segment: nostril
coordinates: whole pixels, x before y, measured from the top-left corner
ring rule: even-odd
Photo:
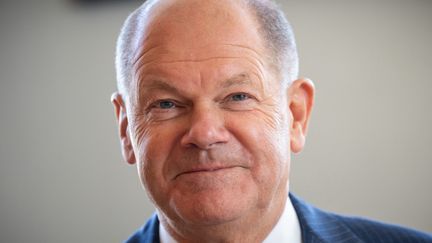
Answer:
[[[227,131],[222,125],[218,128],[214,127],[208,127],[207,129],[199,128],[195,126],[190,129],[183,137],[181,141],[182,145],[188,147],[193,147],[206,150],[219,145],[223,144],[227,142],[229,136]]]
[[[219,144],[225,143],[228,141],[229,135],[227,130],[225,126],[225,121],[223,117],[223,113],[220,111],[208,106],[196,106],[189,121],[189,127],[182,138],[181,142],[183,146],[191,147],[195,147],[203,150],[209,149]]]

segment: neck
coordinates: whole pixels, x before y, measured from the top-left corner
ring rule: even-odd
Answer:
[[[161,223],[172,237],[179,243],[188,242],[262,242],[271,231],[278,221],[284,209],[287,198],[286,194],[281,194],[281,197],[277,198],[265,208],[257,210],[255,210],[241,218],[232,221],[211,225],[197,225],[185,224],[185,222],[177,222],[168,220],[162,213],[158,212],[158,215]]]

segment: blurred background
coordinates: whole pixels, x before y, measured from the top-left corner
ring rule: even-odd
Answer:
[[[77,1],[46,0],[42,1],[0,1],[0,242],[121,242],[138,228],[153,211],[140,185],[135,168],[122,162],[113,110],[110,103],[110,95],[115,89],[114,51],[117,35],[124,20],[131,11],[139,5],[140,1]],[[305,151],[293,157],[291,187],[294,193],[321,208],[344,214],[363,216],[432,232],[432,109],[432,77],[432,0],[370,0],[280,1],[295,30],[299,49],[301,75],[314,79],[317,90],[316,104]]]

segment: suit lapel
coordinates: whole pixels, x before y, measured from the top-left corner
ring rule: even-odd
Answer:
[[[326,243],[342,242],[347,243],[358,243],[362,242],[345,224],[344,225],[337,215],[325,212],[310,205],[290,193],[290,198],[295,209],[300,223],[302,234],[302,239],[303,243],[317,243],[321,242]]]
[[[159,223],[160,223],[156,214],[154,214],[148,221],[142,230],[140,235],[139,240],[132,242],[143,243],[160,243],[159,234]]]

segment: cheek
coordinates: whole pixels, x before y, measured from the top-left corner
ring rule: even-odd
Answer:
[[[168,166],[167,163],[168,157],[175,147],[177,136],[178,138],[178,131],[175,127],[166,125],[162,126],[153,125],[149,126],[142,125],[140,126],[136,126],[134,137],[135,142],[134,147],[140,178],[147,190],[151,191],[155,188],[165,188],[167,179],[165,171]]]
[[[257,183],[264,183],[277,180],[288,171],[290,158],[288,122],[285,115],[273,111],[255,110],[255,111],[232,117],[228,119],[232,134],[247,151],[253,159],[252,170],[253,175]]]

